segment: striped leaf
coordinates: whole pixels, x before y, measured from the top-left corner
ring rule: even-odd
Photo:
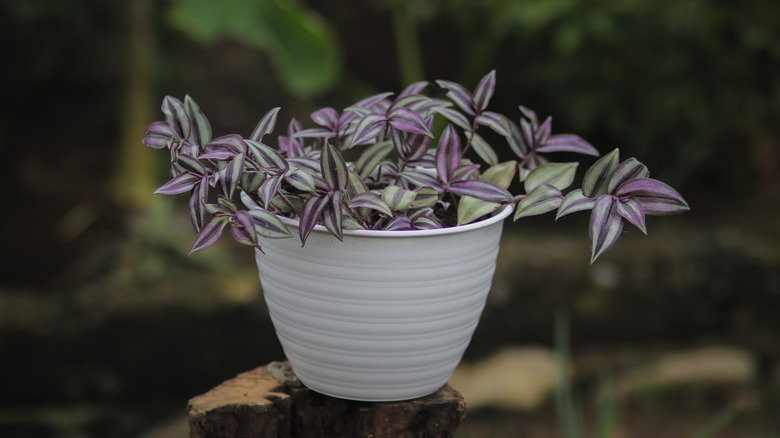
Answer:
[[[619,165],[618,167],[610,178],[608,184],[607,193],[614,193],[620,185],[621,185],[625,182],[635,178],[646,178],[650,176],[647,167],[634,158],[629,158]]]
[[[191,156],[184,154],[179,154],[176,161],[179,166],[185,171],[198,175],[205,175],[207,171],[206,167],[197,159]]]
[[[189,192],[200,182],[201,177],[188,172],[184,172],[174,177],[154,191],[154,194],[176,195]]]
[[[433,133],[429,130],[426,122],[421,118],[419,114],[405,107],[401,107],[393,110],[388,116],[389,124],[396,129],[406,132],[433,137]]]
[[[361,119],[356,126],[353,135],[351,145],[359,145],[371,142],[384,130],[388,122],[385,116],[381,114],[369,114]]]
[[[601,255],[614,244],[619,237],[622,231],[623,223],[617,207],[618,203],[612,195],[606,194],[600,196],[596,201],[591,214],[589,233],[591,244],[591,265]]]
[[[410,219],[413,228],[422,230],[439,229],[443,227],[439,221],[435,217],[429,216],[421,216],[415,219]]]
[[[142,141],[143,144],[154,149],[162,149],[171,145],[173,141],[174,133],[170,127],[166,122],[159,121],[151,123],[147,128],[144,139]]]
[[[259,196],[263,201],[266,208],[269,208],[271,200],[275,197],[279,190],[283,175],[277,175],[266,178],[260,187],[259,192]]]
[[[214,245],[220,238],[225,227],[229,222],[229,216],[212,216],[203,226],[197,236],[189,252],[191,254],[208,248]]]
[[[232,197],[234,193],[244,169],[246,157],[244,153],[238,153],[218,174],[224,189],[226,197]]]
[[[518,203],[515,211],[514,220],[515,221],[523,217],[538,215],[546,213],[556,209],[561,205],[563,197],[559,189],[551,185],[546,184],[542,184],[529,193]]]
[[[278,114],[280,110],[278,106],[268,111],[260,120],[254,129],[248,140],[250,140],[257,142],[261,142],[264,136],[271,133],[274,129]]]
[[[404,215],[398,215],[391,220],[385,227],[384,230],[389,231],[398,231],[409,230],[414,229],[410,218]]]
[[[427,186],[435,187],[438,191],[442,191],[439,181],[435,177],[428,173],[414,169],[406,170],[400,173],[401,178],[406,182],[418,187]]]
[[[346,189],[348,180],[347,167],[346,163],[336,148],[328,142],[323,149],[320,159],[321,173],[332,191],[338,191]]]
[[[454,171],[460,163],[461,157],[461,145],[459,136],[451,124],[448,124],[441,135],[438,144],[436,152],[436,168],[438,173],[438,177],[444,182],[448,182],[452,179]]]
[[[234,151],[236,153],[242,153],[247,151],[247,145],[242,137],[236,134],[230,134],[228,135],[222,136],[212,140],[208,145],[210,151],[211,150],[218,149]]]
[[[394,211],[403,212],[410,208],[416,197],[416,191],[406,190],[397,186],[388,186],[383,191],[381,197],[390,207]]]
[[[689,210],[688,204],[676,190],[661,181],[649,178],[636,178],[624,183],[617,189],[616,194],[619,198],[629,197],[637,200],[641,206],[643,213],[651,215],[669,215],[682,213]]]
[[[252,218],[247,211],[241,210],[234,215],[231,221],[231,233],[236,241],[241,244],[252,246],[258,245],[257,235],[254,222]]]
[[[279,219],[276,215],[268,211],[261,209],[250,209],[248,212],[253,221],[255,230],[258,235],[262,237],[271,239],[292,237],[292,233],[287,228]]]
[[[336,131],[338,129],[339,121],[339,117],[338,113],[335,109],[328,107],[317,110],[312,113],[310,117],[313,121],[319,125],[327,128],[332,131]]]
[[[577,189],[568,193],[563,199],[560,206],[558,207],[558,211],[555,220],[561,217],[572,213],[591,209],[595,204],[595,199],[584,196],[581,189]]]
[[[466,88],[459,84],[454,82],[443,80],[437,80],[436,83],[441,87],[447,90],[446,96],[451,100],[466,113],[472,116],[476,115],[473,105],[473,101],[471,93]]]
[[[507,202],[512,199],[512,195],[504,189],[488,181],[478,180],[468,180],[464,181],[457,181],[450,184],[447,189],[450,192],[462,196],[466,195],[476,197],[483,200],[491,202]]]
[[[336,191],[331,193],[329,202],[327,203],[322,215],[323,224],[327,230],[339,240],[343,240],[343,217],[342,202],[343,196],[341,191]]]
[[[190,127],[190,121],[183,103],[179,99],[170,96],[166,96],[163,101],[162,106],[162,111],[165,115],[166,121],[175,135],[177,139],[185,140],[189,137]]]
[[[467,118],[460,112],[450,108],[443,107],[439,107],[434,109],[435,112],[443,116],[452,123],[466,131],[470,131],[472,127]]]
[[[392,141],[386,141],[384,142],[377,143],[365,149],[355,164],[358,175],[363,179],[367,178],[382,161],[393,151],[394,147]]]
[[[298,190],[305,192],[312,192],[316,189],[313,175],[307,170],[301,169],[297,169],[292,171],[285,176],[285,181]]]
[[[613,151],[597,160],[586,172],[583,178],[582,188],[584,196],[596,198],[607,192],[609,180],[617,168],[619,161],[619,149],[614,149]]]
[[[517,161],[507,161],[502,163],[496,164],[487,169],[481,176],[480,179],[491,182],[504,189],[508,189],[512,182],[515,176],[517,167]]]
[[[205,177],[193,188],[189,198],[189,209],[192,226],[196,233],[200,231],[204,223],[206,214],[205,210],[205,206],[208,200],[209,178]]]
[[[598,150],[585,140],[574,134],[558,134],[550,136],[543,144],[536,148],[537,152],[543,153],[556,152],[571,152],[594,156],[600,156]]]
[[[534,139],[534,143],[539,146],[543,145],[547,142],[549,138],[551,133],[551,129],[552,117],[548,116],[542,124],[535,130]]]
[[[186,94],[184,104],[185,110],[190,120],[190,130],[188,138],[188,142],[199,146],[202,148],[211,141],[212,131],[208,120],[196,102],[188,95]]]
[[[299,236],[303,246],[306,240],[321,216],[323,211],[328,204],[331,196],[327,195],[314,195],[308,198],[305,203],[300,217],[299,230]]]
[[[509,124],[509,120],[504,116],[498,113],[486,111],[474,119],[478,124],[490,127],[495,132],[503,137],[507,137],[511,135]]]
[[[363,192],[351,198],[348,204],[350,208],[354,209],[357,208],[366,208],[375,210],[388,217],[392,217],[392,210],[388,204],[378,195],[372,192]]]
[[[439,199],[439,192],[435,188],[427,186],[419,188],[415,190],[416,195],[411,207],[416,208],[433,207]]]
[[[496,73],[494,69],[480,80],[473,94],[473,103],[478,112],[485,111],[494,92],[496,80]]]
[[[629,198],[624,200],[623,200],[617,204],[617,210],[618,214],[641,230],[645,235],[647,234],[645,216],[640,203],[635,198]]]
[[[259,165],[265,168],[272,168],[282,170],[286,170],[290,167],[287,162],[281,154],[276,150],[264,144],[251,140],[246,140],[246,143],[255,159]]]

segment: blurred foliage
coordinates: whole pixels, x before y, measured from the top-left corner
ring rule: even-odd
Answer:
[[[213,43],[222,38],[233,38],[264,50],[272,60],[280,81],[292,92],[300,97],[309,97],[333,86],[339,76],[339,48],[327,23],[293,0],[225,0],[218,2],[207,0],[176,0],[170,11],[170,21],[176,27],[204,43]]]

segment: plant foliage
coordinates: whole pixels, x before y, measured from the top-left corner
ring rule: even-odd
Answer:
[[[305,129],[296,119],[290,122],[285,136],[279,136],[275,148],[265,138],[273,132],[280,108],[272,109],[261,118],[249,138],[234,134],[213,138],[209,122],[193,99],[166,97],[161,107],[166,120],[150,124],[143,142],[149,147],[170,150],[171,178],[155,192],[170,195],[189,193],[191,222],[197,235],[191,253],[213,246],[227,227],[237,242],[259,248],[263,238],[287,238],[293,236],[278,217],[298,218],[302,244],[318,223],[340,240],[347,229],[417,230],[456,226],[473,222],[508,204],[516,205],[514,219],[557,211],[557,218],[577,211],[590,210],[591,263],[615,243],[626,220],[646,234],[645,215],[667,215],[688,211],[688,205],[679,193],[664,183],[650,178],[647,168],[632,157],[620,163],[618,149],[598,159],[584,174],[582,186],[563,194],[574,183],[578,162],[551,162],[548,155],[561,152],[598,156],[598,150],[576,134],[553,134],[551,116],[541,121],[533,111],[520,105],[518,121],[488,110],[496,85],[496,71],[489,72],[472,91],[452,81],[415,82],[399,94],[383,93],[363,99],[340,112],[330,107],[317,110],[310,116],[317,127]],[[488,135],[501,139],[517,159],[500,163],[494,146],[485,139]],[[360,157],[353,163],[345,162],[343,151],[356,148]],[[513,196],[508,190],[516,177],[523,188]],[[469,150],[485,165],[471,161]],[[435,133],[438,119],[444,122],[444,127]]]

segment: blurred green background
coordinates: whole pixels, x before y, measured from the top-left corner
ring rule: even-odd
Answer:
[[[619,398],[620,412],[608,436],[778,436],[780,429],[780,84],[780,2],[772,0],[716,1],[686,0],[307,0],[124,0],[6,0],[0,4],[1,101],[0,152],[11,161],[0,174],[7,196],[0,221],[0,435],[12,437],[183,436],[181,417],[187,399],[246,369],[283,357],[265,312],[250,250],[226,242],[213,251],[187,257],[192,235],[183,200],[160,199],[150,193],[167,179],[166,157],[140,145],[146,124],[162,118],[159,105],[164,95],[193,96],[209,117],[215,134],[248,133],[270,107],[282,106],[281,120],[308,120],[308,113],[322,106],[341,108],[370,93],[398,90],[415,80],[450,79],[472,87],[488,70],[497,69],[498,85],[492,108],[518,117],[518,103],[554,116],[556,132],[577,132],[605,153],[619,146],[624,157],[635,156],[687,198],[693,210],[684,216],[650,220],[648,238],[632,230],[592,268],[587,265],[586,218],[568,218],[553,226],[551,216],[507,225],[494,291],[464,362],[474,364],[507,349],[531,345],[554,350],[554,315],[563,309],[570,315],[571,352],[584,415],[597,409],[598,375],[621,376],[661,361],[666,353],[717,347],[739,355],[749,371],[701,381],[643,386]],[[470,412],[461,436],[557,436],[561,428],[551,394],[533,406],[520,409],[489,403]]]

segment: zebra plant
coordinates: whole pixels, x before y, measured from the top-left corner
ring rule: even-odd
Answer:
[[[299,219],[299,238],[303,244],[317,223],[339,239],[349,229],[414,230],[459,226],[478,220],[511,203],[515,207],[514,220],[556,211],[556,218],[578,211],[590,211],[591,263],[616,242],[626,221],[646,234],[645,216],[679,214],[690,208],[676,189],[649,177],[648,168],[632,157],[621,162],[617,149],[596,160],[584,174],[580,188],[571,189],[579,162],[555,162],[550,156],[562,152],[598,157],[598,150],[576,134],[552,134],[551,116],[541,121],[533,111],[520,105],[518,120],[487,110],[497,82],[495,71],[489,72],[471,92],[460,84],[443,80],[414,83],[398,94],[384,93],[368,97],[340,111],[325,107],[310,114],[315,127],[304,129],[300,121],[290,120],[285,135],[278,136],[275,146],[268,138],[276,124],[279,108],[273,108],[263,116],[249,137],[233,134],[213,138],[209,121],[190,95],[181,100],[168,96],[161,103],[165,120],[151,123],[142,142],[152,148],[169,150],[172,178],[155,192],[168,195],[189,194],[189,213],[196,236],[191,252],[201,251],[217,242],[227,227],[238,242],[261,249],[261,239],[293,237],[279,216]],[[499,139],[506,151],[486,141],[485,131]],[[346,151],[357,160],[348,163],[343,156]],[[499,162],[499,156],[513,156],[511,160]],[[515,194],[509,191],[512,185],[521,187]]]

